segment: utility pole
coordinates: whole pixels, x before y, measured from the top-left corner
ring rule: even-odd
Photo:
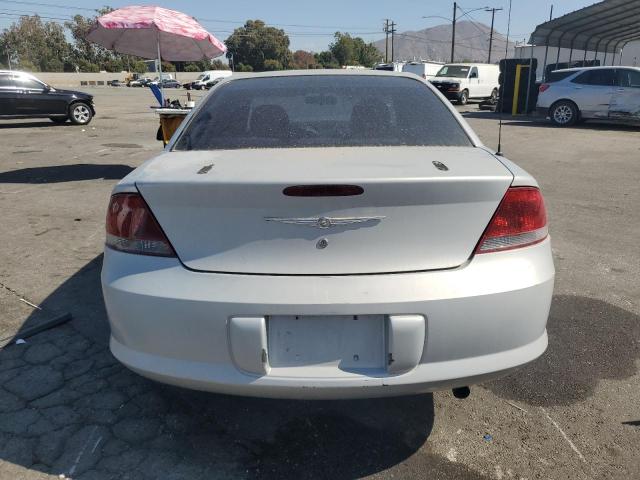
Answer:
[[[503,10],[503,8],[489,8],[484,11],[491,11],[492,13],[491,27],[490,31],[489,48],[488,59],[487,63],[491,64],[492,45],[494,29],[494,24],[495,12]]]
[[[454,58],[455,52],[455,44],[456,22],[457,4],[458,3],[454,2],[453,7],[452,28],[451,54],[451,63],[455,62]]]
[[[391,37],[391,61],[393,64],[394,60],[394,36],[396,32],[396,27],[395,29],[396,24],[392,20],[391,25],[391,31],[390,29]]]
[[[388,63],[388,53],[389,33],[389,19],[385,19],[385,23],[383,29],[385,33],[385,63]]]

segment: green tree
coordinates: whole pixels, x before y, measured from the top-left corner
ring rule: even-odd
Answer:
[[[70,32],[73,40],[71,48],[74,61],[81,71],[91,71],[84,69],[91,65],[98,65],[99,69],[106,69],[106,62],[121,58],[120,55],[101,46],[87,41],[85,38],[89,32],[97,17],[113,11],[112,7],[106,7],[96,11],[97,15],[93,17],[85,17],[81,15],[75,15],[71,21],[65,22],[65,26]]]
[[[240,63],[236,65],[236,71],[239,72],[251,72],[253,71],[253,67],[250,65],[246,65],[242,63]]]
[[[146,73],[148,69],[148,68],[147,64],[143,61],[141,60],[137,60],[131,64],[131,68],[133,72],[140,74]]]
[[[291,53],[289,49],[289,39],[283,30],[272,27],[267,27],[262,20],[248,20],[243,27],[238,28],[226,39],[225,43],[230,53],[233,54],[234,60],[238,65],[250,66],[255,71],[264,71],[266,67],[273,68],[274,64],[270,62],[266,64],[267,59],[279,62],[282,68],[288,68],[291,64]]]
[[[283,66],[278,60],[266,59],[263,67],[265,71],[272,71],[283,70]]]
[[[230,70],[229,64],[219,59],[214,59],[216,60],[212,60],[210,64],[209,69],[214,70]]]
[[[323,68],[340,68],[340,65],[336,59],[331,51],[325,51],[315,54],[316,63]]]
[[[37,14],[33,16],[23,16],[0,34],[0,43],[3,53],[9,52],[12,62],[12,66],[26,70],[39,71],[63,71],[64,63],[70,56],[70,48],[65,38],[64,29],[61,25],[53,22],[44,22]]]
[[[360,65],[370,67],[380,59],[381,55],[373,44],[369,43],[365,43],[363,39],[359,37],[352,37],[347,33],[336,32],[334,36],[334,41],[329,46],[329,50],[339,65]]]

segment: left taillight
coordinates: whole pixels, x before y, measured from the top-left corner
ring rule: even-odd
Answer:
[[[106,218],[106,245],[112,249],[135,254],[171,257],[175,256],[174,250],[143,198],[137,193],[112,194],[109,205]]]
[[[476,249],[475,254],[495,252],[528,246],[543,241],[548,235],[546,210],[543,197],[539,189],[534,187],[510,187],[507,191],[484,233]]]

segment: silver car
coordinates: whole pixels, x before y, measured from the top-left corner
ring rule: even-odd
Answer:
[[[108,207],[102,284],[111,330],[110,350],[124,365],[152,379],[195,389],[252,396],[304,398],[351,398],[407,394],[465,386],[498,377],[539,357],[547,347],[546,325],[555,278],[544,202],[536,181],[524,170],[485,147],[447,100],[424,80],[414,75],[372,71],[311,71],[305,70],[230,77],[219,83],[183,123],[164,152],[131,173],[115,187]]]
[[[581,120],[603,120],[630,123],[640,123],[640,68],[630,67],[592,67],[557,70],[552,72],[549,79],[540,86],[537,107],[539,113],[550,118],[551,122],[558,126],[570,126]]]

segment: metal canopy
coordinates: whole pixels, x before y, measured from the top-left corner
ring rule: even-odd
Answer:
[[[606,53],[617,53],[629,42],[640,39],[640,0],[606,0],[549,21],[537,26],[530,39],[531,44],[551,47],[568,48],[574,50],[592,51]]]

